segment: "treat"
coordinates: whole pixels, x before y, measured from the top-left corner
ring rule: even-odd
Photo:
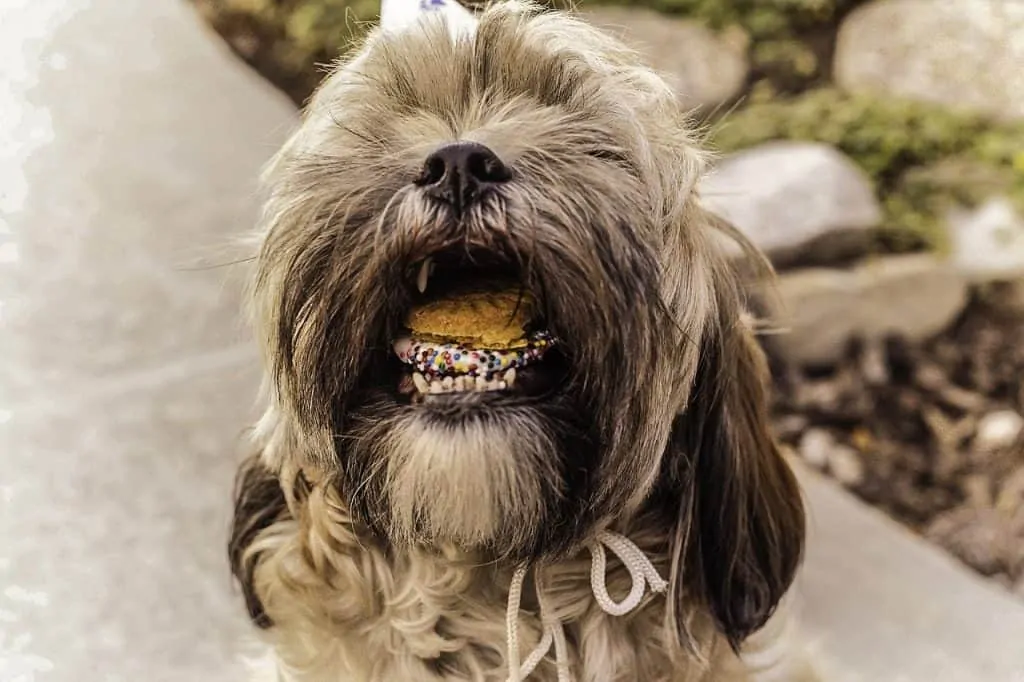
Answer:
[[[467,375],[473,377],[481,377],[488,381],[510,369],[521,368],[540,358],[553,341],[549,333],[542,331],[528,335],[523,347],[512,349],[478,349],[466,347],[455,343],[441,343],[427,342],[408,337],[400,339],[394,343],[395,352],[401,361],[413,366],[415,370],[429,379],[445,376]]]
[[[543,330],[527,331],[526,327],[534,314],[534,300],[517,287],[502,290],[458,292],[426,303],[410,311],[406,324],[410,333],[394,341],[394,351],[399,359],[430,380],[451,376],[468,376],[490,381],[503,376],[506,371],[522,368],[539,359],[554,342],[550,333]]]
[[[409,316],[405,325],[411,330],[411,336],[419,341],[441,343],[453,342],[464,347],[495,349],[525,348],[528,344],[525,328],[533,312],[533,299],[517,288],[499,291],[474,291],[457,294],[429,302],[414,309]]]

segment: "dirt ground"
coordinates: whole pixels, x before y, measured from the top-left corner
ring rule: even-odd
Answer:
[[[807,462],[836,478],[858,496],[945,548],[980,573],[994,578],[1024,597],[1024,433],[1020,429],[1024,405],[1024,311],[999,304],[998,290],[986,298],[978,296],[947,331],[924,344],[910,344],[896,337],[877,343],[852,342],[844,362],[828,371],[808,372],[777,366],[774,417],[780,438],[795,448]]]

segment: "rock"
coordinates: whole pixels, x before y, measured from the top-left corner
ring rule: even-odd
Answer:
[[[1011,410],[1001,410],[986,414],[979,421],[974,441],[974,449],[981,452],[991,452],[1004,449],[1012,445],[1024,429],[1024,417]]]
[[[952,265],[931,254],[884,256],[847,269],[811,268],[780,274],[776,286],[779,309],[775,313],[786,333],[776,336],[779,349],[789,361],[799,365],[831,365],[840,359],[852,338],[878,339],[891,334],[901,336],[911,342],[924,340],[944,329],[964,307],[967,299],[967,283]]]
[[[822,469],[828,464],[830,451],[837,445],[834,438],[827,430],[819,428],[811,428],[804,433],[799,444],[799,452],[804,461],[815,468]]]
[[[838,34],[834,65],[834,79],[843,88],[887,93],[976,111],[1008,120],[1024,118],[1024,4],[1015,0],[876,0],[850,14],[843,23]]]
[[[776,436],[781,440],[792,442],[806,430],[809,420],[805,415],[797,414],[791,414],[780,418],[774,421],[773,425]]]
[[[991,507],[994,501],[992,491],[992,481],[988,475],[979,473],[965,475],[960,486],[965,496],[967,505],[975,507]]]
[[[837,444],[829,451],[827,456],[829,472],[838,482],[847,487],[855,487],[863,483],[865,476],[865,467],[861,456],[854,448],[841,444]]]
[[[1007,514],[991,508],[962,507],[938,516],[926,530],[925,536],[939,544],[984,575],[992,576],[1007,571],[1010,564],[1016,560],[1017,542],[1011,517]]]
[[[749,67],[746,55],[746,38],[739,33],[717,35],[697,21],[671,18],[659,13],[636,7],[608,7],[593,7],[579,12],[581,17],[593,24],[617,35],[628,44],[644,54],[651,66],[660,71],[680,95],[683,105],[689,107],[713,106],[730,100],[739,94],[744,85]]]
[[[868,177],[844,155],[826,144],[796,142],[769,142],[724,158],[702,182],[701,191],[708,209],[730,221],[768,255],[777,267],[825,263],[863,253],[867,246],[869,229],[877,226],[882,218],[882,212]]]
[[[973,282],[1008,281],[1024,278],[1024,220],[1010,201],[1002,196],[990,200],[973,211],[956,210],[950,213],[947,220],[953,252],[953,259],[958,268]]]

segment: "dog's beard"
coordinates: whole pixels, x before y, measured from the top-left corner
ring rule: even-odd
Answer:
[[[272,225],[260,257],[259,297],[281,404],[304,433],[331,433],[331,453],[320,453],[319,465],[335,472],[356,518],[391,541],[456,544],[510,559],[555,554],[572,547],[596,520],[616,516],[643,496],[655,478],[674,415],[686,397],[689,355],[679,315],[666,301],[665,267],[678,290],[683,263],[663,264],[666,217],[640,160],[632,122],[595,114],[583,105],[558,109],[525,103],[518,93],[505,101],[487,100],[473,82],[497,84],[515,74],[456,45],[437,61],[447,64],[463,92],[444,103],[446,116],[484,120],[489,144],[519,150],[505,158],[515,175],[461,213],[431,199],[414,182],[422,156],[384,153],[401,123],[390,82],[444,88],[422,70],[422,54],[447,43],[426,31],[423,45],[409,37],[399,53],[367,54],[360,75],[348,75],[348,105],[332,110],[331,146],[347,149],[345,155],[327,156],[325,131],[305,138],[305,151],[284,154],[278,163],[279,180],[270,207]],[[419,300],[420,269],[428,257],[438,264],[438,286],[488,285],[500,274],[536,300],[534,325],[558,340],[539,361],[521,369],[511,388],[420,394],[392,346]],[[565,95],[542,90],[567,86],[564,61],[518,43],[487,48],[538,70],[516,87],[540,88],[539,99]],[[575,96],[601,102],[601,78],[571,83]],[[426,109],[438,98],[426,92],[406,95]],[[528,127],[535,132],[525,144],[510,141]],[[381,111],[395,111],[395,122],[382,117]],[[425,140],[411,146],[429,150]]]

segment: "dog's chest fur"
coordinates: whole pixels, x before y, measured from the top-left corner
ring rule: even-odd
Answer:
[[[254,543],[252,551],[261,553],[254,578],[264,609],[275,625],[267,631],[286,682],[379,682],[506,681],[506,612],[512,568],[481,564],[455,551],[445,555],[415,551],[394,554],[355,535],[347,510],[332,489],[317,487],[304,500],[292,504],[293,513],[267,528]],[[564,622],[574,679],[580,682],[696,682],[707,679],[702,666],[692,659],[671,665],[663,639],[664,595],[649,594],[635,611],[625,616],[609,616],[597,605],[592,592],[590,555],[585,551],[576,559],[529,570],[518,621],[521,655],[524,660],[541,637],[534,577],[541,576],[545,606]],[[667,572],[663,534],[648,530],[631,538],[650,556],[661,573]],[[630,589],[630,576],[621,563],[610,555],[606,582],[612,598],[621,599]],[[554,651],[528,678],[537,682],[555,682]],[[696,615],[692,624],[699,641],[708,641],[711,628]]]

